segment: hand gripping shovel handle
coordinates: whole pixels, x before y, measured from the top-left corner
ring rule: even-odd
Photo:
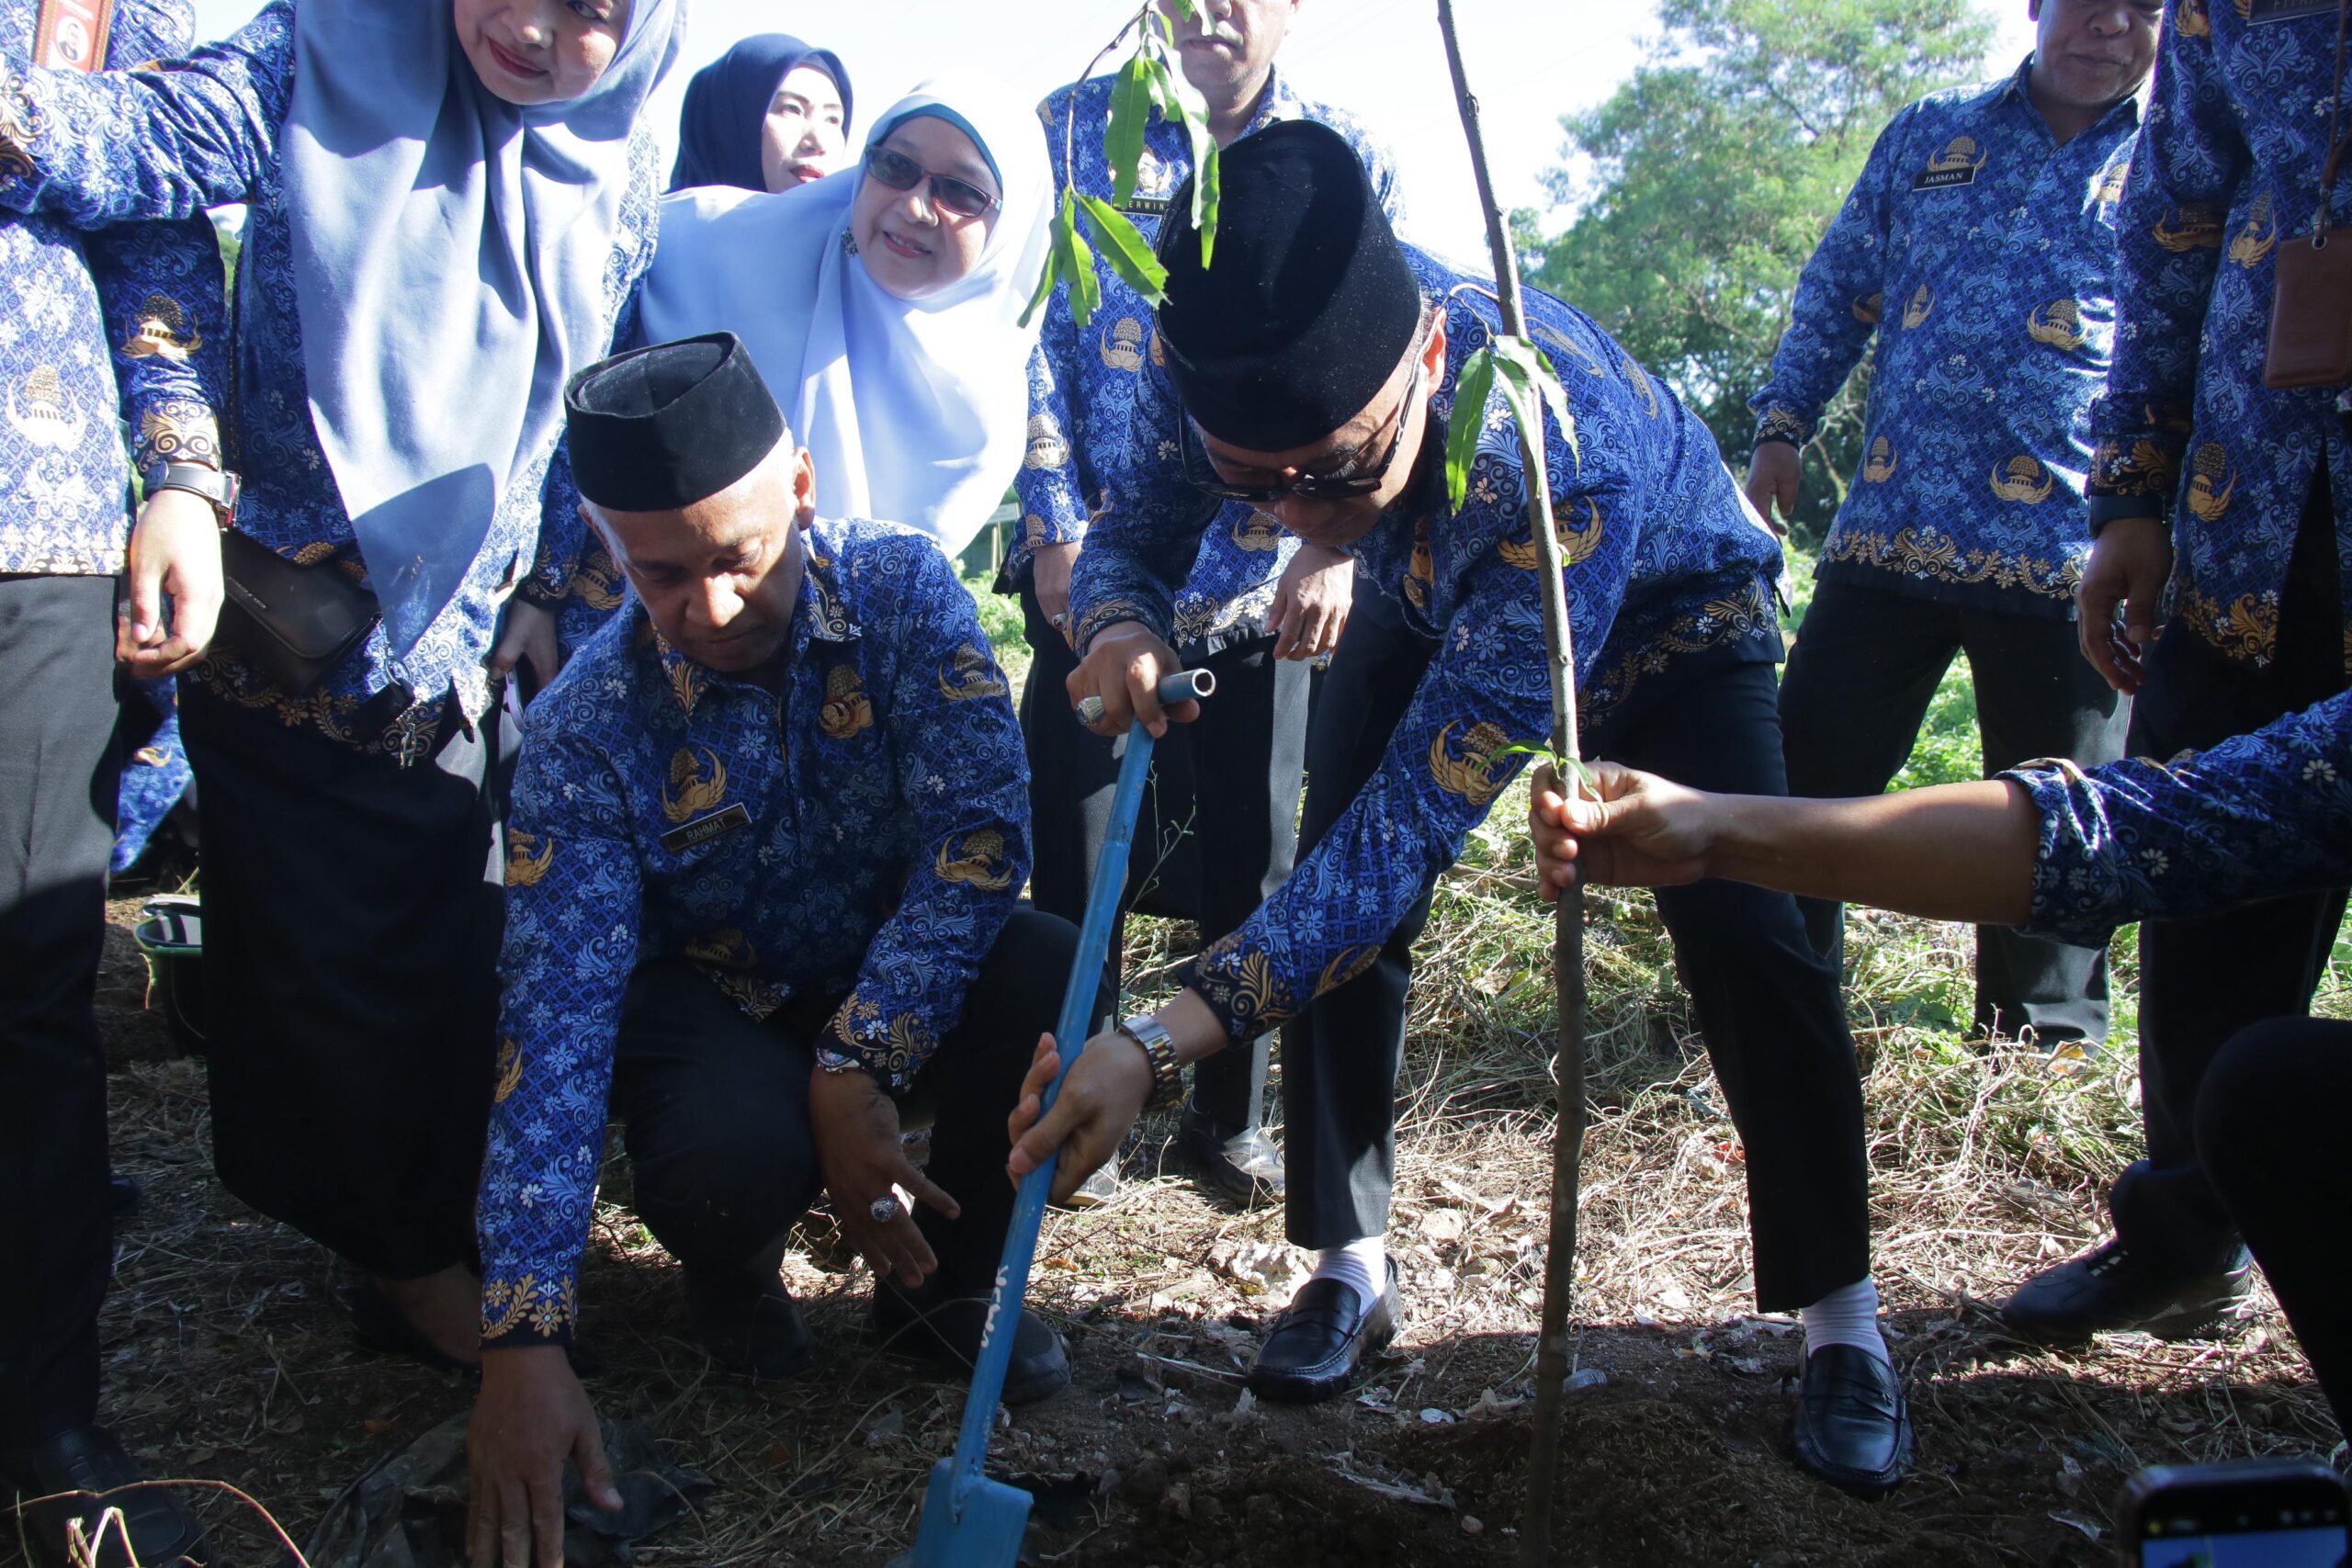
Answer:
[[[977,1568],[986,1559],[949,1551],[950,1532],[961,1525],[966,1503],[984,1480],[983,1468],[1050,1187],[1059,1159],[1057,1152],[1022,1179],[994,1285],[946,1490],[947,1519],[933,1519],[941,1492],[935,1474],[914,1554],[916,1563]],[[1060,1072],[1042,1096],[1041,1113],[1052,1107],[1091,1029],[1091,1013],[1122,897],[1136,818],[1148,773],[1154,739],[1139,722],[1131,727],[1114,793],[1108,831],[1098,859],[1055,1038],[1062,1061]],[[1209,697],[1216,688],[1213,673],[1196,669],[1162,679],[1156,693],[1163,705]]]

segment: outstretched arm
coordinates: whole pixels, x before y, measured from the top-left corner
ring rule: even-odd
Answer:
[[[2023,923],[2030,917],[2041,818],[2025,787],[2001,780],[1934,787],[1863,799],[1828,800],[1706,794],[1609,762],[1597,766],[1600,799],[1566,801],[1548,767],[1539,775],[1532,800],[1531,823],[1544,897],[1554,898],[1580,867],[1591,882],[1622,886],[1668,886],[1720,877],[1804,896],[1861,903],[1929,918],[2002,925]]]

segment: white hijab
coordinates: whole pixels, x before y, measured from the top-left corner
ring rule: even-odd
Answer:
[[[657,256],[642,285],[639,334],[652,344],[727,329],[740,335],[815,464],[819,513],[905,523],[933,536],[951,558],[963,550],[999,503],[1025,451],[1028,359],[1037,329],[1017,324],[1046,264],[1052,181],[1046,149],[1034,111],[1001,86],[978,78],[938,77],[924,83],[874,121],[869,146],[916,113],[934,113],[970,134],[1000,174],[1002,203],[975,269],[954,285],[920,299],[900,299],[876,285],[848,243],[851,210],[865,179],[862,166],[775,195],[717,187],[682,191],[664,200]]]

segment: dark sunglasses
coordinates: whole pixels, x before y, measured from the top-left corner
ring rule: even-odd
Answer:
[[[928,200],[939,210],[965,218],[977,218],[1001,205],[1000,198],[961,178],[933,172],[900,152],[877,144],[866,148],[863,164],[867,175],[894,190],[910,192],[928,180]]]
[[[1178,413],[1178,438],[1183,478],[1193,488],[1210,496],[1268,507],[1292,496],[1306,500],[1340,500],[1369,494],[1379,488],[1396,459],[1401,445],[1406,412],[1418,392],[1421,373],[1417,365],[1405,394],[1389,418],[1395,425],[1381,458],[1371,468],[1335,477],[1301,472],[1287,484],[1249,485],[1227,482],[1216,471],[1193,434],[1190,416],[1180,407]]]
[[[1289,483],[1273,485],[1244,485],[1230,483],[1218,475],[1193,434],[1190,416],[1180,405],[1178,411],[1178,442],[1183,479],[1193,488],[1213,497],[1268,507],[1290,497],[1312,501],[1346,499],[1368,494],[1377,490],[1393,466],[1401,446],[1407,413],[1418,394],[1422,374],[1419,360],[1436,321],[1436,312],[1427,312],[1408,353],[1415,367],[1404,395],[1388,418],[1395,424],[1382,456],[1374,467],[1340,476],[1325,476],[1301,472]]]

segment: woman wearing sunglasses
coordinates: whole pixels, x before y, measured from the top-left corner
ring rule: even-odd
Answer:
[[[922,85],[879,117],[855,169],[774,196],[711,188],[680,193],[664,203],[660,251],[640,288],[639,340],[653,344],[724,329],[739,334],[814,461],[820,514],[897,521],[931,534],[951,558],[965,548],[1002,497],[1025,449],[1026,363],[1036,333],[1018,321],[1045,265],[1051,179],[1034,111],[998,84],[942,77]]]

